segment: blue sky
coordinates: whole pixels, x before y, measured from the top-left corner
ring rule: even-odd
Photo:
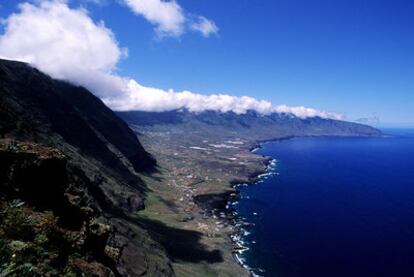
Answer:
[[[71,7],[84,6],[95,21],[103,20],[106,27],[112,30],[120,46],[128,48],[128,57],[121,59],[117,65],[118,73],[136,79],[143,85],[165,89],[186,90],[204,94],[223,93],[239,96],[245,95],[267,100],[277,104],[302,105],[325,110],[344,113],[349,120],[377,115],[384,126],[414,126],[414,1],[352,0],[287,0],[233,1],[212,0],[204,1],[178,0],[177,2],[189,16],[201,15],[215,22],[219,30],[207,38],[195,32],[186,32],[177,37],[158,37],[153,25],[141,16],[134,15],[129,8],[118,0],[106,0],[100,4],[79,0],[68,2]],[[0,9],[0,16],[6,18],[15,8],[17,1],[5,1]]]

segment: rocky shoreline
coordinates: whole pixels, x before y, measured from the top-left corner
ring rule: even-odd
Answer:
[[[261,178],[268,173],[275,161],[274,159],[255,153],[258,150],[262,148],[264,143],[278,140],[280,139],[274,139],[260,142],[252,143],[251,146],[246,148],[251,153],[260,157],[261,159],[259,162],[261,169],[257,170],[253,173],[246,176],[247,181],[241,182],[237,180],[230,181],[229,183],[234,192],[218,194],[215,200],[215,205],[210,202],[207,206],[198,196],[198,204],[202,207],[209,209],[212,217],[225,219],[227,223],[233,227],[234,231],[229,234],[228,236],[232,243],[230,250],[235,262],[251,276],[257,276],[239,255],[250,249],[243,243],[242,237],[247,235],[249,233],[247,229],[254,226],[254,224],[246,221],[237,213],[234,207],[240,200],[240,191],[237,189],[241,186],[257,185]],[[227,203],[224,206],[223,203]]]
[[[261,149],[265,143],[288,140],[290,139],[297,138],[297,136],[289,136],[275,139],[262,140],[253,143],[249,150],[252,153],[265,159],[263,165],[263,170],[257,171],[254,175],[248,176],[249,181],[239,183],[235,182],[231,182],[231,186],[237,192],[231,196],[226,198],[227,202],[225,213],[230,214],[228,223],[234,225],[235,231],[230,236],[230,238],[233,243],[232,254],[233,252],[234,259],[241,267],[248,271],[251,276],[258,276],[252,270],[239,255],[249,250],[249,247],[245,246],[242,238],[250,233],[246,229],[254,226],[254,223],[251,223],[243,219],[235,210],[234,206],[241,200],[239,187],[257,185],[260,183],[260,179],[268,175],[272,171],[273,167],[277,161],[269,157],[255,153],[257,151]]]
[[[263,156],[252,153],[253,149],[260,147],[259,143],[235,138],[219,141],[206,141],[201,138],[193,139],[187,143],[181,140],[176,144],[171,143],[174,139],[167,137],[163,133],[143,130],[140,137],[147,149],[153,153],[160,165],[165,171],[160,176],[164,181],[153,185],[149,184],[149,188],[157,192],[156,198],[161,197],[163,204],[153,204],[147,200],[146,207],[143,213],[179,228],[194,230],[203,234],[201,241],[205,244],[205,248],[218,250],[223,260],[221,262],[208,264],[209,274],[216,276],[251,276],[252,274],[246,267],[239,263],[235,254],[243,249],[242,245],[237,245],[232,238],[241,231],[241,227],[247,228],[250,224],[241,220],[229,204],[238,200],[239,196],[237,186],[246,183],[252,184],[257,181],[259,176],[265,173],[271,161]],[[178,271],[177,276],[192,276],[187,272],[199,267],[199,264],[186,264],[186,271],[185,275]],[[178,266],[181,271],[181,261],[177,264],[173,262],[173,267]],[[175,221],[176,217],[185,219],[180,222]],[[165,202],[171,202],[170,208],[165,206]],[[175,211],[170,211],[173,205]],[[159,210],[163,211],[161,217]],[[196,272],[192,272],[193,277]]]
[[[233,244],[232,253],[236,262],[243,268],[248,271],[251,276],[257,276],[248,265],[240,255],[249,250],[249,247],[245,246],[243,239],[243,237],[249,234],[248,229],[254,226],[254,223],[249,222],[243,219],[235,210],[234,205],[238,204],[241,199],[240,194],[239,187],[244,186],[257,185],[261,177],[268,173],[274,160],[270,158],[260,155],[266,159],[265,166],[263,171],[259,172],[254,176],[250,176],[249,182],[245,183],[233,184],[232,186],[237,192],[237,197],[229,198],[226,208],[233,216],[230,222],[235,228],[235,232],[229,236]],[[249,150],[253,153],[262,148],[262,144],[259,144]]]
[[[231,182],[231,187],[237,192],[227,197],[226,196],[227,204],[224,211],[220,211],[220,213],[225,213],[229,222],[234,228],[234,232],[229,236],[233,244],[232,250],[231,250],[235,261],[252,276],[259,276],[252,271],[252,270],[239,255],[249,250],[249,247],[245,246],[242,238],[249,234],[248,228],[253,227],[254,223],[249,222],[243,219],[236,211],[234,207],[241,200],[239,187],[246,186],[258,185],[261,179],[269,174],[275,165],[276,164],[276,160],[260,154],[254,153],[264,147],[263,144],[271,142],[287,140],[295,137],[293,136],[289,136],[287,137],[258,141],[252,144],[248,149],[248,151],[265,159],[262,163],[263,167],[262,170],[255,172],[255,174],[248,176],[248,181],[239,183],[235,182]]]

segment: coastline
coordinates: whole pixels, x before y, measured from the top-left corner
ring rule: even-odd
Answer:
[[[237,192],[237,198],[228,198],[228,204],[226,207],[229,211],[233,213],[234,217],[231,224],[235,225],[235,232],[229,236],[234,244],[233,253],[235,261],[243,268],[248,271],[251,276],[260,277],[261,275],[256,274],[253,270],[247,263],[241,255],[250,249],[243,241],[243,237],[244,237],[251,233],[245,229],[255,225],[246,221],[236,212],[234,207],[241,200],[239,187],[244,186],[250,186],[259,185],[262,178],[266,178],[274,168],[273,167],[276,163],[278,159],[255,153],[259,150],[262,149],[264,144],[268,143],[277,142],[298,138],[315,137],[339,137],[337,136],[287,136],[285,137],[256,141],[249,149],[250,152],[266,159],[266,166],[262,172],[258,172],[255,176],[249,176],[249,181],[247,182],[232,184],[232,186]],[[343,136],[346,137],[353,137],[357,138],[366,137],[368,138],[373,136]],[[378,137],[388,137],[384,134]],[[255,270],[261,271],[261,269],[257,269]]]
[[[226,144],[233,147],[219,147],[211,156],[206,149],[210,142],[205,142],[201,139],[194,141],[184,147],[182,141],[177,145],[161,148],[166,138],[159,133],[147,132],[139,137],[147,149],[156,154],[155,156],[160,163],[160,168],[164,168],[165,172],[160,172],[160,176],[164,181],[164,186],[160,183],[148,187],[164,199],[163,204],[171,201],[170,207],[160,207],[160,203],[153,203],[146,201],[146,209],[140,213],[161,221],[170,225],[188,230],[196,230],[203,233],[201,241],[209,250],[214,248],[220,251],[223,259],[220,263],[208,264],[208,268],[212,268],[215,273],[209,273],[214,276],[254,276],[252,271],[235,254],[246,249],[240,244],[236,244],[234,240],[242,228],[248,228],[250,224],[242,221],[231,207],[233,202],[238,201],[240,195],[237,188],[240,184],[253,184],[258,181],[261,175],[266,173],[271,162],[270,158],[254,153],[255,149],[260,149],[265,142],[242,140],[235,144],[228,143],[230,139],[214,144],[220,146]],[[185,270],[180,262],[177,264],[173,262],[173,268],[180,270],[177,276],[191,276],[187,272],[199,267],[199,264],[185,264]],[[218,160],[221,163],[208,166],[211,162]],[[172,206],[175,206],[174,214],[170,216]],[[205,176],[196,176],[201,172],[205,172]],[[148,184],[154,181],[146,178]],[[185,219],[176,221],[176,217]],[[175,192],[169,193],[170,188]],[[192,276],[201,276],[193,273]],[[181,156],[181,160],[176,159]],[[165,211],[160,214],[160,210]],[[183,275],[181,271],[186,271]]]
[[[226,207],[227,211],[233,214],[234,218],[230,222],[235,228],[234,233],[230,235],[230,238],[233,243],[233,248],[232,253],[235,260],[240,266],[248,272],[250,276],[255,277],[260,277],[261,275],[256,274],[243,257],[240,256],[251,248],[245,245],[243,238],[251,233],[246,229],[254,226],[254,224],[246,221],[238,214],[234,207],[234,206],[238,204],[241,199],[239,187],[244,186],[248,186],[259,185],[262,179],[270,174],[277,161],[278,160],[259,154],[255,153],[259,150],[263,148],[263,144],[270,142],[285,140],[293,138],[294,137],[287,137],[285,138],[275,139],[257,142],[253,146],[249,148],[249,151],[254,154],[266,159],[264,164],[265,166],[262,172],[257,172],[256,176],[249,176],[249,181],[242,183],[237,183],[232,185],[232,188],[237,191],[237,197],[233,198],[229,198]],[[262,269],[255,269],[259,271]]]
[[[159,163],[159,172],[153,175],[143,177],[151,192],[145,203],[146,208],[138,214],[150,220],[159,222],[180,232],[193,232],[196,236],[197,245],[186,244],[186,251],[196,251],[206,256],[196,260],[189,259],[177,260],[172,255],[172,266],[177,276],[256,276],[242,258],[241,254],[248,249],[241,242],[251,224],[243,220],[232,207],[241,198],[239,186],[260,185],[260,179],[266,177],[273,159],[257,153],[266,143],[285,140],[305,136],[287,136],[261,140],[234,135],[223,137],[219,135],[212,137],[207,137],[197,131],[188,136],[183,136],[182,131],[170,132],[168,128],[163,129],[150,127],[146,128],[140,127],[139,137],[145,148],[154,155]],[[184,257],[191,257],[190,253]],[[214,254],[214,260],[210,255]]]

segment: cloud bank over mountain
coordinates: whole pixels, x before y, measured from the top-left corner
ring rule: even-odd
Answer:
[[[106,27],[103,22],[94,22],[84,8],[72,8],[68,6],[67,1],[57,0],[38,1],[34,4],[26,2],[19,5],[19,12],[11,15],[3,20],[4,28],[4,33],[0,35],[0,57],[27,62],[55,78],[67,80],[72,83],[86,87],[99,97],[112,109],[122,111],[131,110],[154,111],[164,111],[183,108],[196,112],[211,110],[226,112],[232,111],[241,114],[249,110],[254,110],[262,114],[269,114],[273,112],[290,113],[302,118],[317,116],[327,118],[342,119],[342,114],[326,112],[304,107],[291,107],[284,105],[274,105],[268,101],[260,100],[245,96],[239,97],[222,94],[203,95],[187,91],[178,92],[171,90],[165,90],[144,86],[132,78],[119,76],[116,71],[117,63],[123,58],[127,58],[127,49],[120,46],[111,30]],[[160,20],[158,15],[152,15],[151,11],[146,11],[149,21],[154,21],[160,31],[179,32],[180,20],[171,19],[167,15]],[[200,17],[192,28],[196,29],[206,36],[215,25],[210,25],[207,19]],[[152,3],[170,3],[168,8],[179,12],[181,8],[174,2],[147,0]],[[135,3],[141,2],[128,0]]]

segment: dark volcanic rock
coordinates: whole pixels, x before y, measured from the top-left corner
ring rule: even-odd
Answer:
[[[100,194],[99,202],[107,204],[100,208],[119,207],[123,210],[131,210],[143,207],[142,195],[146,188],[142,181],[136,177],[134,171],[154,170],[155,161],[143,148],[132,130],[96,97],[83,88],[74,86],[64,82],[55,80],[23,63],[0,60],[0,135],[2,137],[16,138],[20,140],[33,141],[59,148],[68,158],[70,167],[74,176],[81,175],[90,181],[90,185],[95,185],[91,190]]]
[[[217,210],[222,211],[224,210],[231,195],[235,193],[235,191],[228,191],[228,192],[217,194],[205,194],[197,195],[194,197],[194,201],[203,209],[211,211],[213,210]]]
[[[58,208],[64,201],[64,193],[69,183],[66,170],[66,157],[57,149],[46,147],[31,143],[20,143],[10,140],[0,140],[0,183],[2,195],[11,198],[21,198],[27,202],[29,202],[33,205],[44,208]]]
[[[2,208],[0,215],[1,224],[7,225],[8,218],[7,214],[12,213],[10,217],[15,222],[12,226],[4,228],[0,233],[0,240],[10,244],[17,240],[25,247],[34,249],[19,255],[28,256],[21,261],[30,264],[38,275],[48,275],[50,268],[44,266],[44,260],[48,260],[51,264],[56,263],[55,268],[56,272],[62,272],[76,270],[91,276],[113,276],[114,272],[110,269],[113,263],[106,256],[104,250],[107,243],[110,229],[109,225],[99,223],[93,218],[94,214],[89,212],[87,202],[74,203],[70,199],[75,196],[71,193],[66,156],[57,149],[27,142],[20,142],[2,139],[0,143],[0,187],[1,195],[0,204],[11,203],[9,208]],[[73,263],[72,259],[77,256],[86,256],[86,253],[93,253],[88,260],[81,263]],[[8,253],[3,247],[0,251],[3,259]],[[15,268],[17,276],[24,273],[19,271],[18,261]],[[36,258],[29,258],[32,250]],[[39,257],[39,252],[48,257]],[[39,237],[43,239],[39,243]],[[18,230],[24,228],[23,232]],[[19,207],[24,205],[24,209]]]
[[[24,210],[42,214],[51,211],[59,217],[58,230],[63,242],[57,243],[65,255],[59,258],[59,263],[51,265],[57,267],[62,264],[62,259],[77,272],[99,276],[115,275],[122,276],[172,276],[173,272],[168,258],[160,245],[152,239],[143,228],[130,219],[131,213],[143,208],[145,195],[147,188],[136,172],[153,171],[157,163],[142,147],[137,137],[122,120],[96,97],[83,88],[53,79],[24,63],[0,60],[0,138],[4,138],[0,143],[3,151],[0,156],[0,208],[17,198],[23,199],[25,203]],[[71,253],[78,253],[85,256],[78,259],[70,258]],[[4,239],[0,234],[0,242]]]
[[[78,148],[82,153],[92,157],[109,166],[125,172],[125,167],[119,160],[116,151],[120,152],[132,165],[136,171],[151,169],[155,164],[155,160],[143,149],[136,136],[128,127],[124,121],[119,118],[95,96],[82,87],[77,87],[61,81],[57,81],[23,63],[0,60],[0,115],[2,119],[0,123],[0,136],[17,136],[28,139],[37,139],[51,143],[45,136],[53,133],[59,135],[65,142]]]

